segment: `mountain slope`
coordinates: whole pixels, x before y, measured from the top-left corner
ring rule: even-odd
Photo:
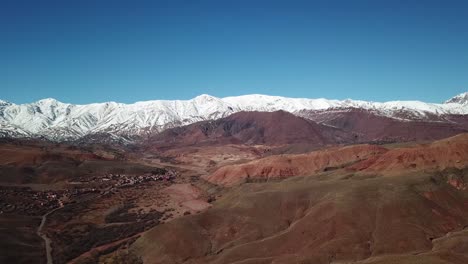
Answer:
[[[21,137],[45,137],[56,141],[75,139],[88,135],[99,133],[109,133],[116,136],[132,136],[158,132],[168,128],[189,124],[205,120],[212,120],[228,116],[233,113],[244,111],[260,111],[269,112],[281,110],[296,113],[302,110],[326,110],[355,108],[369,111],[377,115],[397,119],[408,119],[431,120],[434,116],[449,115],[468,115],[467,93],[455,97],[442,104],[435,104],[416,101],[395,101],[382,103],[350,100],[341,101],[337,100],[294,98],[260,95],[247,95],[234,97],[218,98],[207,95],[201,95],[190,100],[162,100],[139,102],[132,104],[125,104],[112,102],[78,105],[63,103],[50,98],[37,101],[33,103],[17,105],[6,101],[0,101],[0,136]]]
[[[273,112],[238,112],[227,117],[211,121],[205,121],[181,127],[166,130],[149,138],[144,144],[148,146],[154,146],[195,145],[231,144],[270,145],[297,144],[310,144],[316,146],[321,146],[343,142],[347,142],[352,139],[352,135],[345,133],[338,129],[318,124],[314,122],[294,115],[284,111],[277,111]]]
[[[425,118],[413,116],[407,111],[394,113],[394,117],[383,116],[368,110],[352,108],[346,109],[320,110],[303,110],[295,113],[297,115],[312,120],[317,123],[338,128],[349,133],[355,133],[357,142],[397,142],[414,141],[435,140],[444,138],[468,131],[468,115],[443,115],[427,114]]]

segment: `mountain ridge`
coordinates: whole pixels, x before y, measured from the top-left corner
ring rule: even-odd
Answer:
[[[166,129],[202,121],[219,119],[240,111],[259,111],[270,112],[282,110],[295,114],[305,110],[317,110],[326,111],[336,109],[362,109],[381,116],[404,120],[410,120],[414,119],[429,120],[431,116],[452,115],[468,115],[467,92],[451,98],[442,104],[427,103],[419,101],[404,101],[372,102],[348,99],[344,100],[293,98],[255,94],[220,98],[205,94],[200,95],[190,100],[160,100],[142,101],[131,104],[112,102],[96,103],[83,105],[64,103],[52,98],[47,98],[28,104],[16,104],[0,100],[0,136],[7,137],[43,137],[54,141],[73,140],[97,133],[108,133],[115,136],[135,136],[162,131]],[[401,116],[402,111],[410,114]]]

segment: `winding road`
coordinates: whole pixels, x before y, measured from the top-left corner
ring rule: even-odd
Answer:
[[[46,254],[47,260],[47,264],[53,264],[52,251],[51,241],[43,231],[43,229],[46,223],[47,219],[48,216],[54,212],[67,206],[68,205],[61,205],[61,206],[52,210],[48,212],[42,216],[41,223],[38,228],[36,233],[39,236],[44,240],[45,244]],[[78,202],[85,202],[92,199],[96,198],[96,196],[94,195],[89,195],[91,196],[82,199]]]
[[[56,211],[64,207],[62,206],[57,208],[56,208],[48,212],[42,216],[41,224],[39,226],[37,230],[37,234],[44,240],[45,244],[46,254],[47,260],[47,264],[53,264],[52,253],[51,240],[47,236],[42,230],[47,220],[47,216]]]

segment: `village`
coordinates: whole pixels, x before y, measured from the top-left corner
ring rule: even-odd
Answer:
[[[159,181],[173,181],[178,175],[176,171],[170,170],[159,170],[139,175],[117,174],[110,174],[105,176],[88,178],[80,177],[76,183],[84,184],[87,183],[94,183],[103,184],[107,187],[120,188],[132,186],[137,185],[148,182]]]
[[[110,195],[115,192],[120,188],[128,188],[145,184],[152,182],[173,182],[179,174],[175,171],[169,170],[160,170],[140,175],[116,174],[111,174],[86,178],[79,178],[75,181],[69,184],[74,187],[61,190],[55,190],[37,191],[27,187],[5,186],[0,186],[0,214],[13,214],[34,216],[35,215],[41,215],[54,209],[65,206],[67,204],[78,202],[85,197],[91,198],[103,195]]]

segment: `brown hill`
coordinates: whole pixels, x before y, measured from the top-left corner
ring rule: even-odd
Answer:
[[[134,171],[141,172],[149,169],[144,166],[136,164],[123,160],[122,153],[116,150],[106,150],[96,146],[96,149],[87,149],[71,145],[55,143],[38,140],[5,140],[0,142],[0,183],[16,184],[37,183],[55,183],[68,180],[72,180],[74,177],[83,176],[89,177],[111,173],[121,173]]]
[[[338,129],[316,124],[315,122],[299,117],[284,111],[278,111],[274,112],[242,112],[236,113],[227,117],[212,121],[206,121],[167,130],[151,137],[143,144],[155,146],[182,145],[191,145],[196,144],[200,145],[229,144],[247,144],[254,145],[258,144],[273,145],[304,143],[319,146],[341,142],[347,142],[354,137],[349,133],[344,133]]]
[[[267,180],[277,178],[283,178],[295,176],[300,176],[311,175],[319,172],[341,168],[362,160],[364,160],[379,155],[387,151],[385,148],[373,145],[355,145],[357,146],[336,147],[304,154],[280,155],[272,156],[242,164],[225,166],[220,168],[210,175],[203,178],[206,180],[217,185],[231,186],[242,182],[249,179],[253,180],[260,179]]]
[[[462,169],[468,166],[468,134],[462,134],[427,144],[419,144],[409,147],[398,147],[390,149],[374,145],[358,145],[342,147],[334,147],[305,154],[289,155],[276,155],[244,163],[225,166],[218,169],[213,173],[203,178],[212,183],[225,186],[231,186],[245,181],[266,180],[270,179],[312,175],[320,172],[333,170],[344,169],[348,172],[356,172],[360,174],[387,175],[396,175],[404,172],[433,171],[454,168]]]
[[[468,115],[431,116],[422,118],[417,116],[413,116],[406,112],[401,112],[399,118],[392,118],[379,115],[367,110],[350,108],[352,109],[341,109],[325,111],[301,111],[299,115],[314,121],[318,123],[335,127],[356,135],[359,142],[381,141],[392,142],[420,141],[441,139],[463,133],[468,132]]]
[[[449,138],[433,142],[433,143],[402,148],[395,148],[383,154],[351,166],[347,169],[370,173],[388,175],[400,174],[400,172],[442,170],[448,168],[465,168],[468,164],[468,134],[462,134]]]
[[[0,145],[0,149],[2,153],[0,160],[0,166],[36,166],[48,162],[81,162],[87,160],[101,160],[103,158],[95,154],[78,150],[79,149],[68,149],[59,147],[48,149],[44,147],[30,146],[1,145]]]

